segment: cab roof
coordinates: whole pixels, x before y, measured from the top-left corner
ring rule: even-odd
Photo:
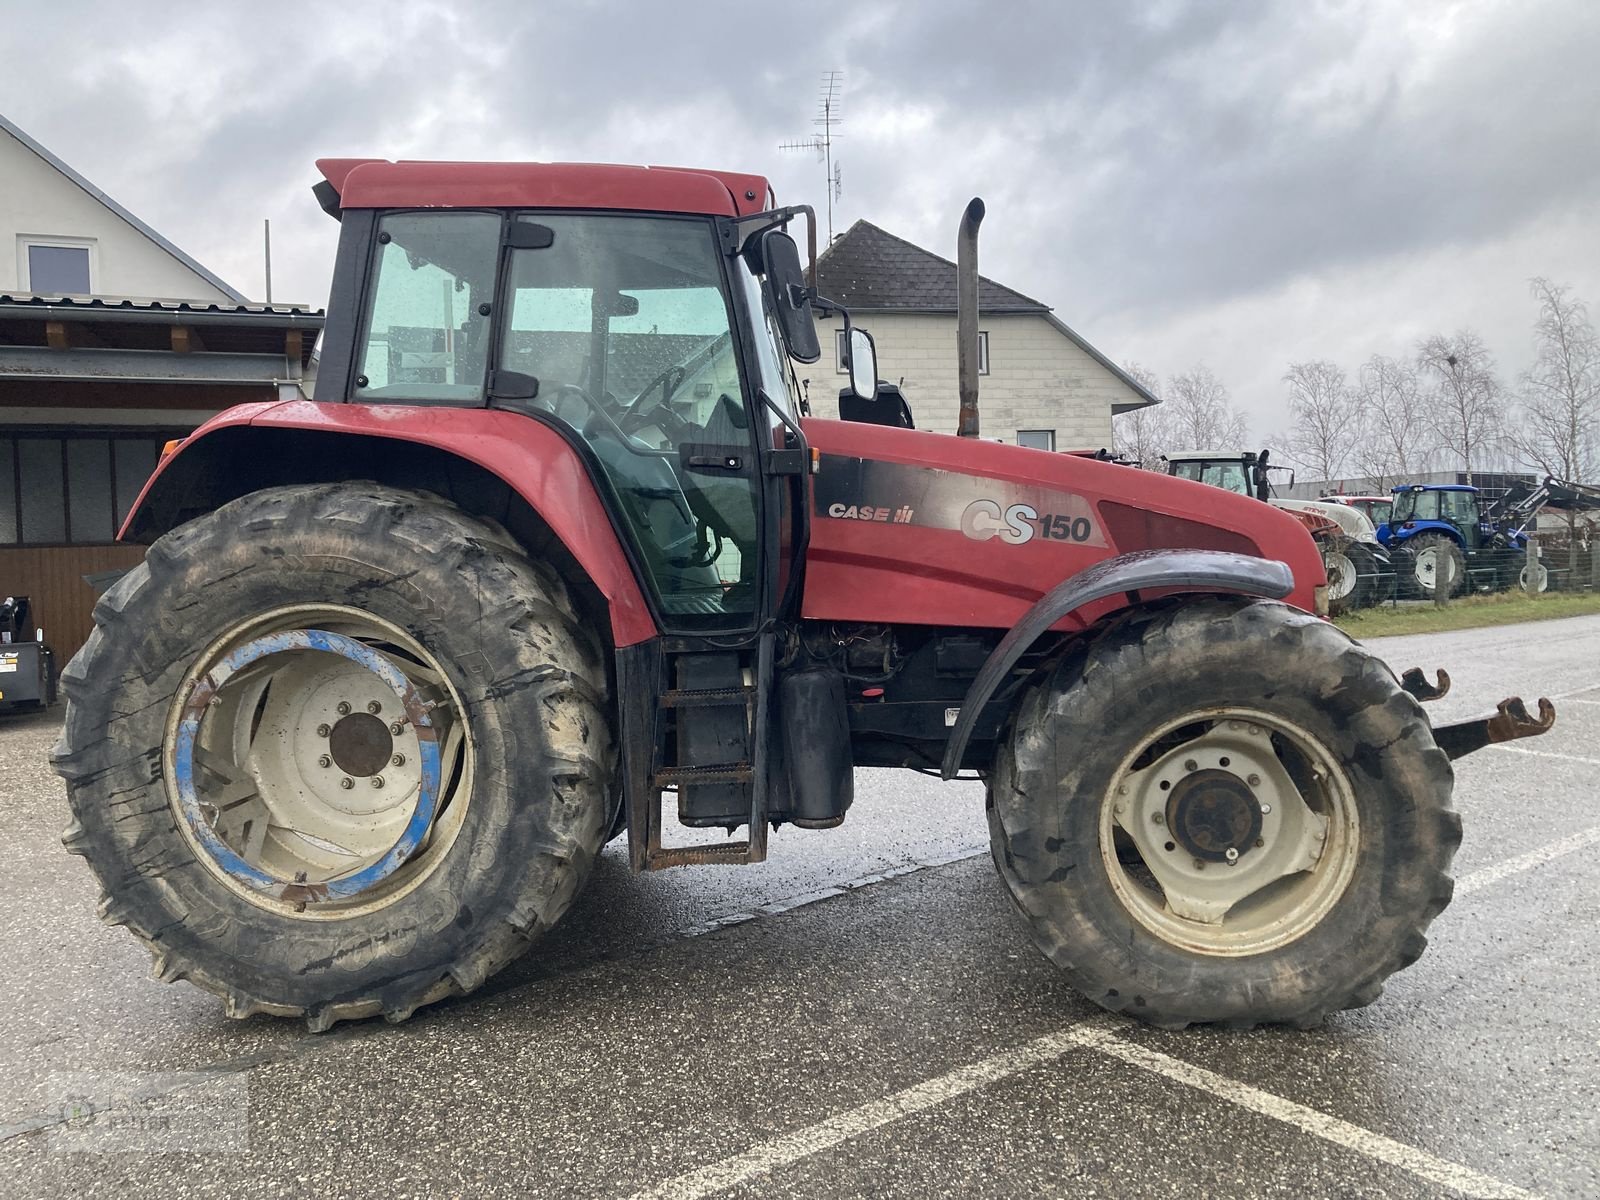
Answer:
[[[772,206],[769,181],[757,175],[684,168],[601,164],[409,161],[351,158],[318,159],[317,166],[336,195],[338,209],[370,208],[491,207],[591,209],[738,216],[761,212]]]

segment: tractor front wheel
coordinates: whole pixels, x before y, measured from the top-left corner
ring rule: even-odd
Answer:
[[[1445,594],[1447,598],[1462,593],[1468,586],[1465,559],[1460,548],[1451,538],[1439,533],[1424,533],[1416,536],[1409,541],[1408,545],[1412,552],[1412,578],[1417,595],[1424,600],[1436,600],[1440,587],[1449,581]]]
[[[995,864],[1037,943],[1083,993],[1103,1007],[1170,1028],[1198,1023],[1314,1025],[1330,1012],[1371,1003],[1390,974],[1415,960],[1426,944],[1424,930],[1450,899],[1449,865],[1460,838],[1459,816],[1448,806],[1453,774],[1420,708],[1383,664],[1328,623],[1279,604],[1207,598],[1138,614],[1075,648],[1023,700],[991,781],[989,815]]]
[[[608,830],[614,761],[601,648],[579,619],[558,576],[515,551],[502,531],[430,495],[358,483],[273,488],[248,495],[167,534],[95,607],[96,632],[62,676],[69,709],[53,762],[67,781],[73,818],[63,841],[87,860],[103,886],[102,916],[133,931],[151,949],[158,978],[185,978],[223,998],[229,1015],[302,1015],[314,1029],[376,1013],[399,1021],[421,1005],[475,989],[565,913]]]

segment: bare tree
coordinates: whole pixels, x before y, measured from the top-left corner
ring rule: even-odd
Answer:
[[[1432,432],[1417,372],[1409,363],[1376,354],[1361,367],[1356,388],[1357,401],[1362,412],[1363,436],[1353,456],[1357,469],[1381,491],[1426,469],[1432,452]]]
[[[1479,462],[1497,447],[1502,429],[1503,389],[1496,374],[1494,359],[1478,335],[1470,330],[1461,330],[1450,336],[1434,335],[1418,345],[1417,366],[1422,376],[1432,384],[1428,406],[1430,423],[1445,448],[1458,458],[1470,484],[1474,462]]]
[[[1600,419],[1600,344],[1584,303],[1568,294],[1570,289],[1539,276],[1529,286],[1540,308],[1534,327],[1537,352],[1535,363],[1520,379],[1524,413],[1514,438],[1519,456],[1544,475],[1575,482],[1590,482],[1597,468],[1597,423]],[[1574,507],[1565,512],[1568,538],[1568,569],[1577,569],[1579,514]]]
[[[1200,365],[1189,372],[1173,376],[1169,382],[1164,405],[1168,410],[1174,449],[1234,449],[1243,447],[1249,437],[1245,417],[1233,408],[1226,388],[1206,366]]]
[[[1515,439],[1519,455],[1543,473],[1576,482],[1591,481],[1597,466],[1597,424],[1600,420],[1600,343],[1583,302],[1568,295],[1570,289],[1541,277],[1531,281],[1531,290],[1540,307],[1534,328],[1537,356],[1533,367],[1522,376],[1523,420]]]
[[[1113,417],[1113,434],[1115,451],[1119,458],[1135,462],[1146,469],[1162,470],[1160,454],[1171,447],[1171,422],[1165,404],[1142,407]],[[1161,393],[1159,379],[1153,372],[1137,363],[1130,362],[1123,365],[1124,371],[1160,401]]]
[[[1293,423],[1285,437],[1285,450],[1290,458],[1323,481],[1338,479],[1361,438],[1361,414],[1348,385],[1343,369],[1326,360],[1292,363],[1284,378],[1289,387],[1289,410]]]

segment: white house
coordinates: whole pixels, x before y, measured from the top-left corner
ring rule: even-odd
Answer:
[[[232,404],[294,396],[323,315],[295,307],[255,305],[5,118],[0,116],[0,595],[27,595],[62,664],[89,634],[94,593],[83,578],[137,564],[142,548],[114,543],[116,532],[168,439],[184,435],[213,413]]]
[[[11,122],[0,115],[0,293],[50,295],[105,295],[244,303],[246,298],[128,211]]]
[[[1108,449],[1112,443],[1112,415],[1156,403],[1156,398],[1036,300],[983,277],[979,289],[981,433],[985,437],[1055,450]],[[874,335],[880,379],[901,383],[918,428],[954,433],[958,411],[955,264],[861,219],[818,257],[818,293],[847,307],[854,322]],[[835,415],[834,398],[846,379],[841,363],[842,319],[831,317],[818,320],[824,357],[809,370],[808,394],[815,413]]]

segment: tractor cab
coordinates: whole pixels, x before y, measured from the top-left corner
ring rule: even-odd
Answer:
[[[1480,548],[1486,538],[1478,488],[1461,485],[1401,485],[1393,489],[1393,504],[1388,523],[1389,541],[1403,541],[1429,530],[1453,533],[1464,550],[1473,551]]]

